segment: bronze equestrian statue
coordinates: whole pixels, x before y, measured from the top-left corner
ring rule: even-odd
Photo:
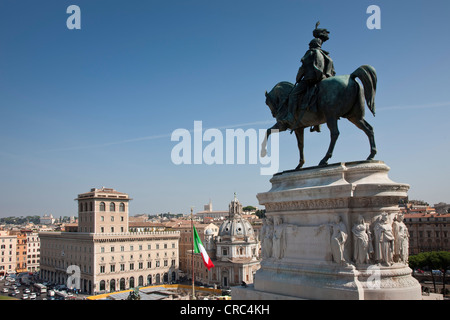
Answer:
[[[369,139],[370,147],[370,154],[367,160],[372,160],[377,152],[375,142],[373,128],[364,118],[365,114],[365,101],[371,112],[375,115],[375,105],[374,100],[376,91],[377,77],[375,69],[368,65],[361,66],[350,75],[335,76],[333,62],[327,52],[321,49],[321,44],[328,39],[329,31],[325,29],[317,29],[318,23],[313,33],[315,37],[310,43],[310,48],[302,59],[302,64],[297,75],[296,84],[285,82],[280,82],[268,93],[266,92],[266,103],[270,109],[273,117],[277,120],[276,124],[267,130],[261,149],[261,156],[265,157],[267,140],[273,130],[284,131],[289,129],[296,134],[300,158],[299,163],[296,169],[300,169],[305,162],[303,150],[304,142],[304,129],[311,127],[310,131],[320,131],[320,125],[326,123],[330,131],[331,137],[329,148],[324,158],[320,161],[319,166],[327,165],[332,155],[339,133],[337,122],[339,118],[346,118],[366,133]],[[363,85],[355,80],[357,77]]]

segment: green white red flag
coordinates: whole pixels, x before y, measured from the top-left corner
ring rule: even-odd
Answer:
[[[207,253],[206,250],[203,245],[195,227],[196,226],[193,226],[194,242],[194,253],[200,253],[202,257],[204,264],[209,271],[214,265]]]

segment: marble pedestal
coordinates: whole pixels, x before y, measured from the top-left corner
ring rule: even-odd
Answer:
[[[274,175],[271,180],[272,188],[268,191],[257,195],[260,204],[266,207],[266,221],[261,231],[262,262],[261,267],[256,273],[253,287],[247,288],[232,288],[232,299],[341,299],[348,300],[391,299],[421,299],[421,291],[419,283],[411,275],[411,270],[407,264],[407,242],[400,243],[402,238],[401,230],[406,228],[399,218],[399,200],[407,196],[409,185],[393,182],[388,176],[389,168],[383,161],[362,161],[364,162],[339,163],[323,167],[306,168],[298,171],[288,171]]]

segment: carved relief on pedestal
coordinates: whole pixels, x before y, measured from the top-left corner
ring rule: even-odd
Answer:
[[[329,209],[344,208],[348,206],[348,199],[321,199],[319,200],[310,200],[294,201],[290,201],[266,203],[264,204],[267,212],[288,211],[293,210],[299,210],[322,209]]]

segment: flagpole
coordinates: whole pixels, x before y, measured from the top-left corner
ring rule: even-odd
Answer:
[[[192,299],[195,300],[195,296],[194,277],[194,236],[193,213],[193,207],[191,207],[191,224],[192,240],[192,244],[191,242],[192,248],[191,262],[192,274]]]

